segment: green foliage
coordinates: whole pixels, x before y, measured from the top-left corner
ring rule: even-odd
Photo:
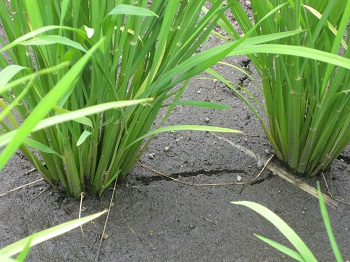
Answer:
[[[27,255],[30,248],[31,247],[41,243],[72,230],[86,223],[99,217],[108,211],[104,211],[99,213],[98,213],[78,219],[67,222],[39,232],[20,240],[1,249],[0,252],[0,257],[1,261],[10,261],[8,262],[18,261],[16,262],[24,261]],[[10,258],[18,253],[20,253],[15,260]]]
[[[243,99],[258,117],[279,159],[283,160],[294,172],[312,176],[329,167],[350,141],[350,69],[350,52],[347,47],[350,40],[343,36],[348,34],[348,23],[350,16],[350,1],[346,0],[327,1],[311,0],[307,1],[295,0],[286,0],[282,1],[274,0],[251,0],[254,17],[254,23],[261,21],[260,26],[252,35],[262,37],[290,33],[297,30],[302,32],[287,37],[276,39],[265,45],[258,46],[248,45],[244,47],[262,80],[262,89],[265,99],[266,107],[260,105],[267,115],[268,122],[259,114],[254,105],[232,86],[235,93]],[[253,27],[252,23],[238,1],[231,0],[231,11],[245,34]],[[234,39],[240,38],[225,17],[220,22],[221,27]],[[282,2],[280,10],[267,18],[266,14]],[[255,48],[256,55],[251,55],[251,48]],[[234,51],[242,51],[236,49],[229,55],[234,55]]]
[[[207,38],[219,18],[227,8],[217,1],[206,15],[200,15],[204,1],[169,1],[155,0],[148,6],[148,1],[96,1],[57,1],[15,1],[10,3],[10,11],[1,11],[0,16],[9,43],[0,50],[2,54],[6,51],[14,65],[10,65],[4,55],[0,55],[0,66],[7,77],[0,87],[5,102],[1,102],[1,106],[6,112],[7,121],[1,121],[1,145],[8,144],[0,158],[1,167],[18,147],[48,182],[54,187],[58,181],[70,196],[79,197],[80,193],[87,190],[101,194],[115,179],[124,177],[133,167],[146,149],[154,134],[165,131],[186,129],[201,130],[206,129],[198,126],[167,127],[150,131],[160,108],[167,108],[162,124],[177,104],[190,78],[214,64],[233,50],[237,43],[193,55]],[[45,165],[43,165],[29,147],[39,150]],[[207,129],[225,132],[238,132],[231,129],[209,127]],[[24,121],[21,126],[13,115],[13,111],[17,112]],[[7,10],[6,1],[0,0],[0,10]],[[196,106],[209,106],[209,104],[189,102]],[[16,79],[6,85],[11,78]],[[31,138],[26,138],[32,130]],[[63,64],[59,69],[54,67]],[[151,138],[145,143],[147,137]]]
[[[272,240],[258,235],[256,237],[292,258],[296,260],[306,262],[317,261],[317,260],[305,243],[303,241],[288,224],[284,222],[281,218],[265,207],[257,203],[248,201],[240,201],[236,202],[231,202],[231,203],[245,206],[251,209],[259,214],[265,218],[275,226],[289,241],[293,245],[296,250],[295,251]],[[335,240],[334,236],[332,232],[331,226],[328,214],[322,195],[319,184],[318,185],[318,193],[321,212],[325,226],[331,245],[333,252],[337,262],[341,262],[343,261],[342,257]]]

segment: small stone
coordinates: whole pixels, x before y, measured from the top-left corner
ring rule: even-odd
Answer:
[[[167,145],[164,149],[164,152],[168,152],[170,149],[169,145],[168,147]]]
[[[42,191],[43,189],[43,187],[41,187],[40,186],[39,191]]]
[[[307,212],[303,211],[302,210],[302,214],[305,214]]]
[[[195,225],[191,224],[190,223],[189,227],[191,230],[195,229]]]
[[[154,159],[155,154],[153,153],[149,153],[151,154],[148,154],[149,159]]]
[[[178,137],[180,138],[176,138],[175,141],[175,142],[179,142],[184,138],[182,137]]]
[[[264,150],[265,154],[269,155],[271,153],[269,149],[266,149]]]
[[[258,160],[257,163],[256,167],[259,169],[263,169],[262,168],[264,165],[264,163],[260,160]]]
[[[239,175],[237,175],[237,178],[236,178],[238,182],[241,182],[242,181],[242,177]]]
[[[245,4],[247,7],[251,7],[251,2],[248,0],[246,2],[245,0]]]
[[[107,234],[103,234],[102,238],[103,240],[107,240],[109,237],[109,235]]]
[[[210,118],[206,117],[205,116],[205,121],[206,123],[210,122]]]

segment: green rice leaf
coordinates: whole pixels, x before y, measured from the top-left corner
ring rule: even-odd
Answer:
[[[86,139],[87,138],[93,133],[90,132],[85,130],[81,135],[78,140],[76,144],[76,146],[80,146]]]
[[[60,26],[46,26],[30,32],[16,39],[16,40],[0,49],[0,53],[10,49],[19,44],[31,38],[48,31],[60,28]]]
[[[179,105],[196,107],[203,108],[220,109],[226,109],[231,108],[228,106],[216,103],[204,101],[192,100],[183,100],[175,103],[175,105]]]
[[[6,85],[6,82],[3,86],[1,83],[0,88],[0,94],[1,94],[5,91],[17,86],[27,81],[32,79],[36,76],[37,76],[54,72],[68,66],[69,64],[69,62],[65,62],[49,68],[43,69],[39,71],[20,78],[11,82]],[[4,73],[4,76],[8,75],[7,74]],[[3,72],[4,68],[1,72]],[[0,80],[1,81],[2,81],[1,77]]]
[[[307,30],[292,30],[294,31],[283,32],[267,34],[268,35],[262,35],[251,37],[253,38],[249,38],[243,43],[248,46],[253,45],[262,44],[285,38],[286,38],[297,35],[306,31]]]
[[[319,201],[321,212],[325,226],[329,239],[331,246],[337,262],[343,262],[343,259],[335,239],[332,229],[329,216],[327,210],[324,200],[322,196],[319,183],[317,183],[317,187],[318,191]]]
[[[69,121],[86,116],[92,115],[110,109],[117,108],[121,108],[135,105],[140,104],[144,104],[150,102],[154,101],[153,100],[152,98],[145,98],[147,99],[142,99],[126,101],[121,101],[105,103],[98,105],[93,106],[78,110],[72,111],[68,113],[51,117],[43,120],[39,122],[37,126],[33,129],[33,132],[53,125]]]
[[[27,69],[27,67],[23,67],[18,65],[9,65],[0,71],[0,90],[2,90],[2,87],[6,85],[16,74],[22,70]]]
[[[33,83],[33,79],[30,79],[27,85],[23,89],[19,95],[8,105],[2,101],[0,101],[0,105],[2,109],[2,111],[0,114],[0,122],[7,116],[10,114],[12,109],[21,102],[22,98],[27,94]]]
[[[234,129],[211,126],[193,125],[176,125],[174,126],[169,126],[156,129],[151,131],[140,137],[134,141],[125,148],[127,148],[136,143],[146,138],[147,137],[157,134],[165,132],[176,131],[190,131],[188,130],[197,131],[220,132],[227,133],[243,133],[242,131],[234,130]]]
[[[101,124],[103,125],[101,126],[106,126],[113,122],[114,118],[114,116],[112,116]]]
[[[293,250],[270,239],[260,236],[261,235],[254,234],[255,236],[264,242],[283,253],[296,260],[299,261],[308,262],[306,261],[305,261],[301,255]]]
[[[18,262],[18,261],[9,257],[0,255],[0,260],[3,262]]]
[[[234,56],[238,55],[259,53],[278,54],[298,56],[308,58],[314,59],[320,61],[349,69],[350,69],[350,59],[341,56],[307,47],[286,45],[272,44],[265,44],[261,45],[252,45],[254,46],[241,45],[232,51],[230,52],[229,56]]]
[[[242,205],[247,207],[251,209],[272,223],[289,241],[296,249],[300,254],[303,257],[304,261],[310,262],[314,261],[317,262],[316,258],[302,240],[288,224],[283,221],[280,217],[267,208],[257,203],[248,201],[239,201],[237,202],[230,202],[233,204]]]
[[[86,49],[80,44],[74,41],[73,41],[66,37],[64,37],[57,35],[49,35],[45,36],[39,36],[30,40],[26,41],[20,43],[20,45],[44,45],[57,44],[61,44],[75,48],[84,52],[85,53],[86,53]]]
[[[0,256],[10,257],[22,251],[25,246],[31,238],[30,248],[31,247],[60,235],[72,230],[86,223],[99,217],[108,211],[105,210],[99,213],[94,214],[86,217],[70,221],[48,229],[42,231],[34,234],[30,236],[11,244],[0,250]]]
[[[32,240],[32,236],[31,238],[29,238],[25,246],[18,256],[16,257],[16,261],[19,262],[24,262],[27,256],[30,249],[30,244]]]
[[[313,15],[319,19],[321,19],[322,18],[322,14],[320,13],[316,10],[310,6],[306,5],[303,5],[304,7],[310,11]],[[337,29],[327,20],[327,25],[331,32],[335,35],[339,34],[338,33]],[[341,42],[345,50],[346,50],[348,46],[347,45],[343,38],[341,41]]]
[[[56,151],[49,147],[37,141],[27,138],[24,141],[25,144],[39,151],[56,155],[56,156],[61,157]]]
[[[70,0],[63,0],[62,3],[61,7],[60,22],[61,27],[64,23],[65,17],[66,16],[69,5]]]
[[[120,14],[121,15],[127,15],[146,16],[157,16],[158,18],[158,15],[151,11],[147,9],[135,6],[128,5],[122,4],[120,4],[116,6],[108,15],[116,15]]]
[[[0,147],[2,147],[9,143],[10,142],[17,131],[18,130],[16,130],[9,132],[5,133],[0,136]]]
[[[89,118],[85,117],[81,117],[79,118],[71,119],[73,120],[84,125],[91,127],[93,127],[92,121]],[[61,114],[66,114],[71,112],[73,112],[62,108],[58,106],[54,106],[53,109],[54,110],[60,113]]]

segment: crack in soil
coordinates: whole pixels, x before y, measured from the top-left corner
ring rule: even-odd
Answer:
[[[215,175],[231,173],[242,173],[246,174],[248,173],[244,170],[238,169],[229,169],[211,170],[206,170],[202,169],[192,172],[183,172],[175,173],[168,175],[169,177],[174,178],[176,179],[180,177],[180,176],[185,178],[198,176],[199,175],[204,175],[209,177]],[[150,185],[151,183],[160,181],[164,180],[169,181],[173,181],[169,178],[158,175],[154,176],[151,176],[147,177],[143,176],[141,177],[137,177],[136,180],[139,181],[144,185]]]
[[[250,185],[255,185],[263,183],[265,180],[269,180],[274,178],[275,176],[271,174],[273,173],[268,172],[270,173],[266,176],[262,178],[260,178],[256,180],[249,184]]]
[[[252,185],[257,185],[262,183],[266,181],[264,180],[268,180],[273,179],[277,176],[272,175],[272,173],[268,174],[266,177],[260,178],[256,180],[249,184],[243,186],[241,190],[239,191],[239,195],[240,194],[245,190],[247,185],[254,186]]]
[[[238,63],[242,66],[242,70],[243,68],[248,74],[251,73],[249,66],[251,62],[252,61],[248,58]],[[243,87],[244,83],[248,78],[247,74],[246,76],[245,74],[244,76],[238,79],[239,83],[240,84],[238,85]]]
[[[249,70],[250,72],[248,65],[249,67],[250,62],[251,64],[251,59],[247,58],[247,59],[242,60],[239,64],[244,68]]]

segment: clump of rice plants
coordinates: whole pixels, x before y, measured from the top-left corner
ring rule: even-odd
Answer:
[[[79,197],[80,193],[89,190],[96,194],[101,193],[117,178],[122,178],[132,169],[147,147],[151,139],[145,142],[145,138],[158,132],[170,130],[175,128],[164,128],[149,132],[160,109],[164,107],[168,109],[162,122],[166,119],[179,100],[190,78],[223,58],[234,46],[209,50],[194,56],[199,47],[207,38],[219,18],[228,7],[217,1],[206,15],[201,15],[201,9],[205,0],[182,1],[178,0],[170,1],[157,0],[151,1],[101,0],[79,1],[60,0],[48,1],[39,0],[21,1],[8,1],[0,0],[0,19],[6,33],[8,44],[6,49],[12,63],[26,68],[17,72],[17,78],[64,63],[69,63],[70,65],[39,76],[5,91],[2,95],[7,104],[2,103],[2,108],[12,104],[28,128],[33,129],[36,116],[45,117],[49,119],[70,114],[94,107],[122,101],[132,101],[120,108],[90,113],[88,117],[81,116],[73,121],[57,123],[36,129],[20,148],[50,185],[56,186],[58,182],[69,196]],[[13,117],[9,124],[1,120],[2,132],[6,133],[18,128],[19,125]],[[196,126],[177,126],[177,130],[190,129],[199,130],[204,128]],[[5,69],[10,63],[0,54],[0,66]],[[44,163],[43,165],[29,147],[39,150]],[[230,129],[207,127],[206,130],[236,132]],[[40,104],[49,93],[49,107]],[[11,140],[8,146],[12,145],[12,153],[16,142]],[[57,94],[51,93],[53,86],[56,86]],[[30,131],[21,134],[23,139]]]
[[[27,137],[32,131],[36,131],[61,123],[77,119],[81,119],[85,116],[100,112],[108,109],[124,107],[148,101],[147,99],[139,100],[111,102],[93,106],[48,118],[42,120],[62,96],[67,88],[73,83],[84,67],[93,51],[96,50],[96,47],[90,49],[88,53],[81,58],[57,83],[41,100],[31,112],[27,116],[23,124],[19,126],[12,110],[17,107],[22,98],[25,97],[32,86],[35,78],[41,75],[56,72],[62,68],[67,67],[69,63],[65,62],[55,66],[27,74],[9,83],[7,83],[22,71],[27,71],[27,67],[16,65],[7,65],[0,73],[0,94],[8,98],[9,96],[8,90],[15,91],[11,94],[16,96],[6,100],[11,102],[7,103],[0,99],[0,104],[2,111],[0,114],[0,120],[3,134],[0,137],[0,147],[8,145],[0,154],[0,171],[12,155],[19,147],[26,156],[33,161],[34,166],[40,169],[41,162],[31,158],[31,153],[22,143],[36,148],[40,147],[41,151],[54,152],[44,145],[31,140]],[[32,32],[30,37],[28,34],[15,40],[11,45],[15,45],[20,44],[28,38],[33,37]],[[6,46],[0,49],[0,54],[10,48]],[[24,89],[19,87],[25,83]],[[10,131],[11,125],[14,130]],[[8,123],[4,122],[7,118]]]
[[[282,4],[280,10],[262,21],[252,36],[264,36],[278,33],[283,34],[297,30],[302,32],[289,37],[280,38],[255,48],[256,55],[249,55],[262,80],[262,89],[265,99],[266,107],[261,105],[267,116],[267,121],[245,97],[232,86],[237,95],[243,98],[260,120],[267,136],[278,158],[284,162],[296,173],[313,176],[327,169],[349,143],[350,139],[350,59],[348,29],[348,23],[350,16],[350,1],[346,0],[328,1],[310,0],[306,1],[300,0],[252,0],[253,23],[237,0],[228,1],[231,5],[231,10],[240,27],[244,33],[248,32],[251,28],[276,6]],[[223,18],[221,25],[234,40],[240,38],[227,19]]]

